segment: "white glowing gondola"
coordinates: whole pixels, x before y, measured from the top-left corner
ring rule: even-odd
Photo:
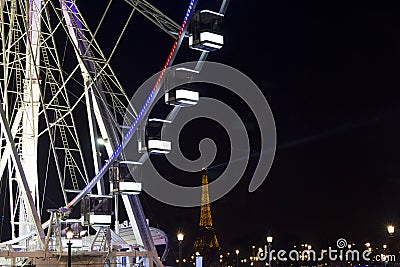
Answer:
[[[185,89],[178,88],[176,89],[171,90],[165,94],[165,102],[170,105],[178,106],[183,107],[192,106],[197,104],[199,100],[199,92],[189,90]]]
[[[222,33],[221,27],[223,16],[222,14],[208,10],[202,10],[194,14],[191,23],[191,32],[189,36],[189,44],[190,48],[198,50],[207,52],[214,51],[223,47],[224,41],[224,37]]]
[[[137,162],[126,161],[122,161],[113,164],[110,168],[109,172],[110,178],[109,176],[110,184],[110,192],[116,195],[120,194],[123,195],[132,195],[139,194],[142,189],[142,184],[138,182],[134,181],[129,171],[128,164],[136,164]]]
[[[85,197],[82,201],[81,205],[81,209],[83,220],[83,225],[106,226],[110,226],[112,219],[112,195],[90,195]]]
[[[167,154],[171,151],[171,142],[166,140],[161,140],[161,132],[163,125],[163,123],[171,123],[169,122],[171,121],[153,118],[148,120],[148,123],[146,129],[147,148],[147,152],[151,154],[156,154],[160,155]]]

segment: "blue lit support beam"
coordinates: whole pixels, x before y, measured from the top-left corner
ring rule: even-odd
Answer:
[[[134,132],[137,128],[141,120],[148,111],[148,106],[154,101],[155,97],[159,91],[166,70],[170,65],[173,61],[177,53],[176,54],[177,49],[182,42],[185,35],[182,33],[186,32],[187,23],[196,5],[198,0],[191,0],[179,32],[170,52],[161,72],[146,101],[138,115],[135,119],[130,128],[125,135],[122,140],[115,149],[114,153],[112,154],[99,171],[94,177],[80,193],[64,207],[59,210],[63,211],[67,211],[74,206],[89,193],[96,184],[104,175],[108,169],[110,165],[114,162],[121,153],[123,149],[129,142]]]

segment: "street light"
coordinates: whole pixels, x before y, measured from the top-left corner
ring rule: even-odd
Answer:
[[[388,225],[387,227],[387,231],[389,235],[389,239],[388,243],[389,247],[388,249],[388,253],[392,253],[394,249],[393,240],[392,240],[394,236],[395,230],[395,229],[394,225]]]
[[[71,267],[71,245],[72,247],[71,239],[72,239],[74,235],[74,231],[69,226],[66,231],[66,237],[68,240],[68,244],[67,242],[68,247],[67,262],[67,267]]]
[[[181,242],[182,242],[184,238],[184,234],[182,233],[178,233],[177,236],[178,241]]]
[[[236,266],[238,266],[238,259],[239,251],[237,248],[235,252],[236,254]]]
[[[392,225],[388,225],[387,228],[387,230],[390,236],[394,236],[393,235],[395,231],[395,227]]]
[[[274,238],[270,235],[267,236],[268,250],[268,263],[269,267],[271,267],[271,248],[273,239]]]
[[[177,235],[179,250],[179,267],[183,266],[182,265],[182,252],[181,245],[183,241],[184,237],[184,234],[180,232]]]

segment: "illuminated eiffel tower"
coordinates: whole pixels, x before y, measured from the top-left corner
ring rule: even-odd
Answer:
[[[201,205],[200,220],[199,224],[198,233],[194,245],[194,250],[196,254],[199,253],[203,258],[203,266],[221,266],[218,262],[219,258],[219,253],[221,250],[215,231],[212,225],[211,208],[210,209],[208,186],[208,180],[207,169],[203,168],[202,173],[202,194]]]

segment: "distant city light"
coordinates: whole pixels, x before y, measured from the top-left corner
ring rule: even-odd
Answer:
[[[395,231],[395,227],[393,225],[389,225],[387,226],[387,230],[389,234],[389,235],[393,235]]]

